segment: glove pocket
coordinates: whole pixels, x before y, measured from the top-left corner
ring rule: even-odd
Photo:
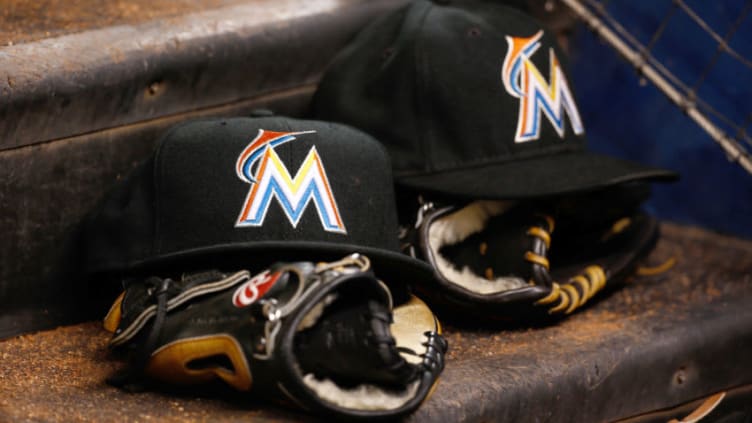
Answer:
[[[341,418],[392,418],[412,412],[430,395],[443,368],[447,345],[441,334],[438,320],[423,302],[414,297],[399,307],[392,309],[391,298],[385,285],[368,272],[324,276],[324,282],[316,288],[294,313],[281,324],[275,353],[270,357],[257,361],[259,372],[255,389],[265,390],[258,381],[262,378],[267,381],[263,386],[273,386],[282,397],[308,410]]]

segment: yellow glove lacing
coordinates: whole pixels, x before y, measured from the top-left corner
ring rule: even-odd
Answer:
[[[553,305],[548,309],[549,314],[562,313],[569,314],[583,305],[599,291],[605,287],[607,279],[604,269],[598,265],[590,265],[585,268],[583,273],[570,278],[566,283],[560,284],[556,282],[552,282],[552,291],[545,297],[539,300],[534,304],[541,305]],[[554,229],[554,219],[549,216],[543,216],[547,223],[548,230],[535,226],[528,229],[527,234],[543,241],[548,251],[550,247],[551,235]],[[547,258],[528,250],[523,257],[527,261],[541,266],[550,271],[550,264]],[[535,284],[531,279],[530,283]]]

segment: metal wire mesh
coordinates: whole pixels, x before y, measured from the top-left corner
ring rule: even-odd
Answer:
[[[667,97],[704,130],[723,148],[730,160],[736,162],[752,175],[752,136],[747,129],[752,123],[752,109],[740,110],[736,107],[732,116],[707,99],[704,94],[710,84],[719,84],[718,79],[711,80],[709,76],[720,66],[728,66],[730,60],[738,72],[752,73],[752,60],[732,47],[732,42],[740,27],[752,24],[752,0],[746,0],[741,4],[735,19],[724,26],[716,22],[712,25],[698,13],[684,0],[664,0],[665,11],[651,33],[638,37],[615,18],[608,10],[618,3],[620,7],[632,7],[640,2],[601,0],[559,0],[626,60],[645,78],[661,90]],[[681,69],[670,70],[663,57],[656,53],[656,46],[667,33],[672,23],[681,19],[690,19],[692,30],[701,31],[715,47],[708,57],[703,57],[697,72],[691,73]],[[730,83],[734,81],[719,81]]]

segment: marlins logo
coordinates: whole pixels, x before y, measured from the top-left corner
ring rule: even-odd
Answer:
[[[550,86],[530,59],[540,46],[539,40],[543,34],[543,30],[530,37],[506,37],[508,44],[508,50],[502,67],[502,81],[507,92],[520,100],[518,120],[515,141],[519,143],[539,139],[542,111],[551,123],[560,137],[564,137],[565,130],[564,111],[568,114],[574,133],[580,135],[584,130],[576,105],[561,68],[553,49],[549,49],[549,58]]]
[[[272,198],[276,198],[292,226],[296,227],[308,204],[313,201],[323,227],[327,231],[345,234],[346,230],[339,213],[324,167],[315,147],[311,148],[295,176],[291,177],[290,173],[274,149],[278,145],[295,140],[296,136],[312,133],[316,131],[292,132],[273,132],[260,129],[257,135],[241,153],[236,164],[236,173],[240,179],[252,185],[235,227],[252,226],[262,226]]]

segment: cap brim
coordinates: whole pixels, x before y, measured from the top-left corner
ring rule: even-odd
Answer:
[[[567,194],[602,188],[622,183],[641,180],[660,182],[670,182],[678,179],[679,175],[669,170],[644,166],[632,162],[590,152],[576,152],[559,154],[535,158],[482,165],[464,169],[396,177],[398,184],[418,190],[468,198],[516,199]]]
[[[416,284],[425,284],[435,277],[429,264],[404,254],[385,249],[340,243],[335,243],[300,241],[262,241],[258,242],[236,243],[210,246],[161,255],[148,260],[130,263],[127,270],[136,274],[145,275],[151,272],[176,270],[180,272],[217,267],[225,269],[247,269],[253,272],[262,270],[277,262],[306,261],[334,261],[354,253],[358,253],[367,256],[371,262],[374,273],[392,289],[392,293],[398,303],[406,299],[407,289]],[[397,287],[404,288],[404,292],[395,292]]]

